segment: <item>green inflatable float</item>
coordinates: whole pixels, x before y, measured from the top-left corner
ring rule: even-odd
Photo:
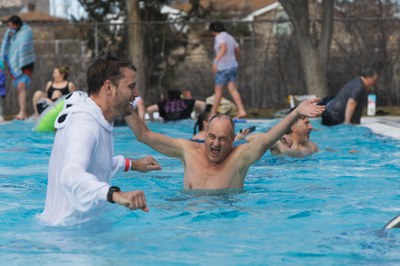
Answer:
[[[60,98],[55,102],[44,110],[41,114],[34,128],[34,131],[39,132],[52,132],[55,130],[54,125],[54,123],[56,119],[59,114],[63,109],[66,96],[64,96]]]

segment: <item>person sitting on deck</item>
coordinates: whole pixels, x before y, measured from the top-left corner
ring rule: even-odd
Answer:
[[[199,113],[205,109],[206,103],[203,101],[191,99],[186,99],[181,97],[182,92],[178,90],[168,90],[168,99],[161,101],[156,104],[149,106],[146,110],[149,116],[150,120],[154,121],[154,113],[159,112],[160,117],[162,117],[165,122],[191,118],[192,111],[195,111]]]

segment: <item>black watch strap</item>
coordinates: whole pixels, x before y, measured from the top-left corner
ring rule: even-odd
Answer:
[[[115,203],[112,198],[113,193],[115,192],[119,192],[120,190],[120,188],[116,186],[111,186],[108,191],[107,196],[107,201],[111,203]]]

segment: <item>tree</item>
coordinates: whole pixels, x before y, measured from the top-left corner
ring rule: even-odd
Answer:
[[[140,5],[137,1],[125,1],[129,5],[128,12],[129,24],[131,28],[130,33],[130,49],[133,60],[137,60],[139,66],[138,87],[141,94],[145,99],[157,99],[164,96],[167,90],[172,89],[175,78],[174,66],[180,63],[184,60],[184,56],[174,53],[174,50],[181,48],[186,49],[187,43],[187,36],[174,26],[176,25],[168,19],[168,14],[161,13],[162,5],[168,1],[162,0],[154,0],[140,1]]]
[[[82,21],[89,22],[88,45],[94,52],[95,55],[111,51],[123,56],[127,56],[126,49],[127,41],[128,41],[125,27],[121,24],[125,21],[126,16],[124,0],[107,1],[85,0],[78,0],[87,13],[87,18],[81,18]]]
[[[145,76],[144,69],[146,65],[145,58],[141,55],[143,55],[143,43],[142,32],[139,27],[140,19],[140,14],[139,5],[137,0],[126,0],[126,4],[128,17],[128,23],[129,47],[129,52],[131,59],[136,63],[140,62],[140,67],[137,69],[136,78],[137,85],[142,96],[144,96],[146,88],[145,83]]]
[[[138,88],[142,97],[147,100],[153,101],[163,94],[164,91],[170,89],[172,84],[171,80],[174,80],[174,70],[171,65],[177,64],[183,60],[179,55],[174,55],[173,51],[179,47],[186,47],[187,43],[186,37],[177,29],[173,27],[173,23],[168,22],[168,14],[161,14],[161,7],[167,0],[148,0],[144,1],[132,0],[100,1],[92,0],[78,0],[85,9],[88,14],[87,20],[101,26],[96,33],[91,32],[89,36],[95,35],[99,44],[100,53],[107,51],[114,51],[120,56],[124,56],[131,59],[137,67],[137,80]],[[88,39],[89,47],[93,49],[96,47],[94,39]]]
[[[311,5],[308,0],[281,0],[280,2],[287,13],[292,23],[294,29],[294,33],[299,50],[300,60],[308,94],[314,94],[319,97],[328,96],[327,73],[327,67],[331,40],[333,29],[333,18],[334,0],[322,0],[320,9],[321,17],[321,27],[312,27],[310,13],[309,9]],[[317,8],[315,1],[313,7]]]

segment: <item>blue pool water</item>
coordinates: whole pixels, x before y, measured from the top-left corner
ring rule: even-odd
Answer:
[[[63,228],[45,227],[34,216],[43,210],[47,183],[47,165],[54,135],[32,132],[33,123],[17,121],[0,126],[0,260],[15,265],[222,265],[398,265],[400,261],[400,229],[382,230],[385,223],[400,212],[399,180],[400,174],[400,141],[373,135],[369,129],[344,125],[330,128],[319,125],[319,120],[313,120],[312,139],[319,145],[321,152],[305,158],[274,157],[268,152],[249,170],[243,191],[229,191],[224,193],[190,192],[183,190],[183,169],[179,160],[163,156],[138,142],[127,127],[115,127],[115,153],[135,158],[150,154],[157,158],[163,167],[163,171],[147,173],[120,173],[112,183],[126,190],[141,189],[145,191],[150,209],[149,213],[131,211],[121,206],[110,205],[106,213],[95,220],[78,226]],[[167,124],[149,123],[151,129],[173,136],[187,138],[191,136],[193,120]],[[258,131],[269,128],[275,121],[256,123]],[[249,124],[238,124],[238,129],[249,126]]]

